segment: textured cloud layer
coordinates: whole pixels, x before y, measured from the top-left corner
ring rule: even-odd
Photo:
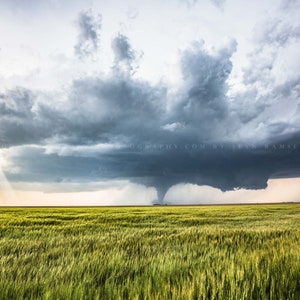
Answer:
[[[212,186],[224,191],[236,188],[257,189],[265,188],[270,177],[298,176],[300,167],[300,99],[300,62],[297,55],[300,43],[300,27],[295,23],[290,24],[287,20],[273,19],[261,25],[254,35],[254,46],[248,54],[248,64],[243,70],[238,82],[239,88],[234,89],[230,84],[234,66],[233,59],[240,46],[234,38],[221,47],[210,48],[201,40],[192,41],[189,47],[181,51],[179,62],[180,83],[175,87],[161,81],[155,85],[134,75],[142,56],[128,37],[122,33],[118,33],[111,39],[111,49],[113,56],[110,73],[105,74],[97,72],[72,79],[63,92],[55,94],[19,87],[4,91],[0,96],[0,134],[2,169],[10,181],[45,182],[90,182],[113,179],[126,179],[158,188],[160,201],[169,187],[179,183],[189,183]],[[74,47],[76,57],[83,62],[99,52],[100,34],[102,19],[98,13],[88,10],[80,13],[77,20],[78,32],[77,41]],[[225,1],[214,1],[219,7]]]

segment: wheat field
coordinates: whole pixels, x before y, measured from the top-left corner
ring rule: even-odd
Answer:
[[[250,299],[300,299],[300,205],[294,204],[271,205],[209,206],[108,207],[52,208],[1,208],[0,219],[0,299],[135,299],[221,299]]]

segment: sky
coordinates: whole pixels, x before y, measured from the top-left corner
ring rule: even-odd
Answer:
[[[87,0],[0,0],[0,205],[128,205],[222,203],[300,202],[300,0],[289,0],[242,1],[238,0],[159,0],[148,1],[128,0],[97,1]]]

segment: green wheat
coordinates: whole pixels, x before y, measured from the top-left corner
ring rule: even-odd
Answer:
[[[234,299],[238,300],[247,299],[300,299],[300,205],[250,205],[248,206],[174,207],[83,208],[1,208],[0,215],[0,299],[113,299],[177,299]]]

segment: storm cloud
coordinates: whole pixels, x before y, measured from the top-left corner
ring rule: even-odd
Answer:
[[[36,110],[36,98],[35,93],[25,88],[16,87],[16,88],[0,95],[0,142],[2,146],[9,146],[35,143],[39,143],[40,141],[48,136],[46,129],[47,127],[41,118],[42,117]]]
[[[295,23],[274,19],[260,25],[262,29],[254,32],[254,46],[248,54],[246,66],[242,69],[238,89],[234,90],[231,85],[234,67],[234,57],[239,50],[239,42],[233,37],[221,46],[211,47],[202,39],[192,40],[180,53],[178,69],[180,81],[174,86],[163,80],[154,83],[137,76],[137,70],[142,59],[141,51],[135,49],[133,37],[120,31],[111,35],[110,44],[112,58],[109,72],[94,72],[71,78],[61,94],[21,87],[4,90],[0,96],[0,131],[1,155],[6,159],[1,168],[10,182],[80,183],[115,180],[125,180],[157,188],[159,202],[163,201],[164,195],[171,186],[182,183],[187,184],[208,185],[224,191],[239,189],[265,189],[269,179],[275,177],[300,176],[300,121],[299,117],[300,97],[300,73],[292,65],[300,65],[294,54],[300,42],[300,27]],[[82,10],[76,22],[79,34],[74,48],[76,57],[83,61],[99,52],[100,32],[102,25],[102,16],[90,10]],[[222,6],[225,1],[212,1],[218,6]]]

